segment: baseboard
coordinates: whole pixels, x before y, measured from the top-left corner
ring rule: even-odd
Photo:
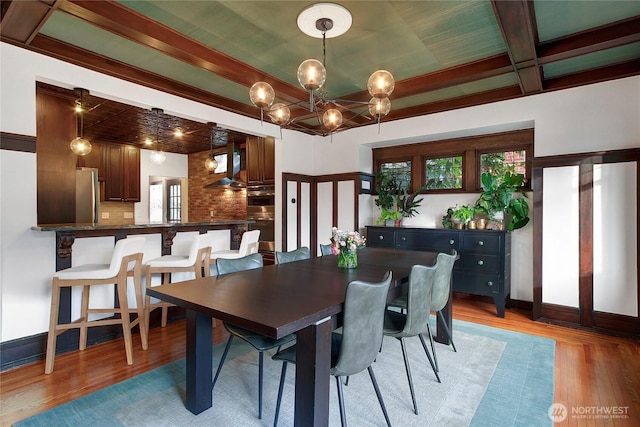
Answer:
[[[44,360],[46,351],[47,332],[0,343],[0,372],[36,362]],[[117,325],[88,328],[87,347],[122,337],[122,329]],[[56,348],[56,354],[61,354],[78,349],[79,330],[70,330],[58,336]],[[172,322],[185,318],[185,310],[178,307],[169,307],[168,322]],[[161,314],[159,309],[151,313],[150,328],[160,327],[161,321]],[[137,333],[138,326],[132,332]]]

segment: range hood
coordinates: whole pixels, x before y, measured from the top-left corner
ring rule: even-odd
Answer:
[[[239,190],[246,187],[246,183],[239,178],[238,175],[240,166],[239,161],[236,165],[235,158],[235,144],[232,140],[227,143],[227,166],[226,177],[223,178],[205,185],[204,188],[218,188]]]

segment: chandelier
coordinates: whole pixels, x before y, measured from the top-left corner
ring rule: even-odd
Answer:
[[[79,99],[76,100],[75,111],[77,113],[76,120],[76,129],[77,137],[70,142],[70,149],[77,155],[84,156],[90,153],[92,149],[91,143],[83,136],[84,124],[83,120],[85,109],[83,100],[83,96],[86,90],[82,88],[74,88],[74,92],[79,93]],[[78,132],[78,122],[77,124],[78,117],[80,122],[79,133]]]
[[[301,86],[309,92],[308,109],[316,114],[323,136],[334,133],[343,123],[342,110],[348,110],[355,114],[349,120],[368,114],[379,123],[391,110],[390,94],[394,91],[395,82],[391,72],[384,70],[375,71],[368,79],[367,88],[372,97],[369,102],[329,98],[325,85],[327,76],[326,65],[326,38],[342,35],[350,28],[352,21],[351,13],[340,5],[329,3],[318,3],[307,8],[300,13],[297,20],[298,27],[306,34],[317,38],[322,37],[323,53],[322,62],[316,59],[307,59],[300,64],[297,71],[297,79]],[[276,97],[274,89],[269,83],[261,81],[254,83],[249,92],[251,102],[260,109],[262,121],[265,112],[272,122],[281,126],[292,125],[290,105],[306,107],[307,100],[290,104],[274,103]],[[368,107],[359,112],[355,111],[353,106]]]
[[[212,173],[218,168],[218,163],[214,156],[213,148],[215,139],[215,124],[210,122],[208,124],[210,127],[210,150],[209,157],[205,161],[205,166],[206,170]]]

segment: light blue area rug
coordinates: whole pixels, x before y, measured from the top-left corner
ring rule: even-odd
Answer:
[[[420,415],[414,415],[399,342],[395,339],[385,338],[382,352],[373,366],[393,426],[553,426],[547,412],[553,402],[555,342],[552,340],[454,320],[454,338],[458,352],[453,352],[451,348],[436,344],[442,383],[437,383],[417,337],[406,340]],[[184,408],[185,390],[185,359],[176,361],[17,423],[19,427],[36,426],[272,426],[281,365],[265,357],[263,420],[257,419],[257,352],[251,351],[249,346],[235,340],[229,357],[213,392],[214,407],[196,416]],[[348,423],[353,426],[384,426],[385,422],[366,371],[351,378],[345,390],[345,401]],[[279,426],[293,426],[295,368],[289,367],[279,422]],[[335,382],[331,379],[330,424],[338,426],[340,422]],[[219,359],[223,345],[218,345],[214,352],[215,365]]]

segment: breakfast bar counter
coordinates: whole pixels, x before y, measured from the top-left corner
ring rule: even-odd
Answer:
[[[113,225],[85,224],[53,224],[33,226],[32,230],[45,232],[52,231],[56,233],[56,271],[71,267],[72,246],[76,238],[89,237],[114,236],[116,241],[131,235],[148,234],[161,234],[162,249],[160,254],[165,255],[171,254],[171,247],[175,236],[177,232],[197,231],[201,233],[205,233],[211,230],[230,230],[231,247],[237,249],[243,232],[247,230],[248,225],[252,221],[213,221],[211,222],[177,223],[149,224]]]

